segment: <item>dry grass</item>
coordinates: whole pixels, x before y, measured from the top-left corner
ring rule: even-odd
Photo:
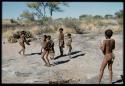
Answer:
[[[122,19],[119,19],[119,20],[118,19],[117,20],[113,20],[113,19],[97,19],[95,20],[95,19],[89,19],[89,20],[81,20],[79,21],[77,19],[78,25],[75,23],[76,21],[73,21],[71,22],[71,20],[69,20],[70,22],[67,21],[67,22],[65,21],[65,24],[63,23],[56,22],[54,24],[51,24],[46,26],[35,25],[35,26],[24,26],[24,27],[22,26],[22,27],[17,27],[17,26],[16,27],[7,27],[8,28],[2,29],[2,32],[3,32],[3,37],[8,37],[12,35],[12,33],[16,32],[21,30],[27,30],[27,31],[30,31],[33,34],[34,37],[35,35],[39,35],[43,33],[53,33],[53,32],[58,32],[58,30],[61,27],[64,28],[64,33],[77,33],[80,32],[80,31],[84,33],[84,32],[95,32],[95,33],[103,33],[106,29],[112,29],[113,30],[113,32],[122,32],[123,31],[123,24],[122,24]],[[69,25],[69,26],[71,26],[71,27],[68,27],[68,26],[64,25],[67,24],[68,25],[68,24],[71,24],[71,25]],[[76,26],[76,29],[74,28],[74,26]],[[7,24],[8,20],[6,21]],[[73,25],[73,28],[72,25]],[[118,20],[118,21],[117,20]],[[78,30],[78,31],[77,31]]]
[[[14,32],[14,30],[10,29],[8,29],[8,30],[2,33],[2,36],[6,38],[10,37]]]

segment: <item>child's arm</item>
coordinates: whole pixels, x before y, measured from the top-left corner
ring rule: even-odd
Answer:
[[[115,40],[113,38],[113,49],[115,49]]]
[[[105,54],[105,41],[104,39],[103,44],[100,45],[100,49],[102,50],[103,54]]]

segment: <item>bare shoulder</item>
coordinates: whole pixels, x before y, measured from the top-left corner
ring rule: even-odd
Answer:
[[[106,43],[108,41],[105,39],[104,38],[103,43]]]

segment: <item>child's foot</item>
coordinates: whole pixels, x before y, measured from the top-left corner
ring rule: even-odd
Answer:
[[[50,63],[49,65],[48,63],[47,67],[51,67]]]
[[[44,66],[47,66],[47,64],[44,64]]]
[[[44,66],[51,67],[51,65],[49,64],[44,64]]]
[[[21,56],[21,52],[17,52],[20,54]]]
[[[51,66],[55,66],[55,64],[50,64]]]

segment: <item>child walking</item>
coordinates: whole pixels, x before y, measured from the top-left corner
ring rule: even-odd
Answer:
[[[70,59],[71,57],[72,45],[71,46],[72,41],[71,34],[69,32],[67,35],[66,45],[68,50],[68,53],[67,53],[69,56]]]

